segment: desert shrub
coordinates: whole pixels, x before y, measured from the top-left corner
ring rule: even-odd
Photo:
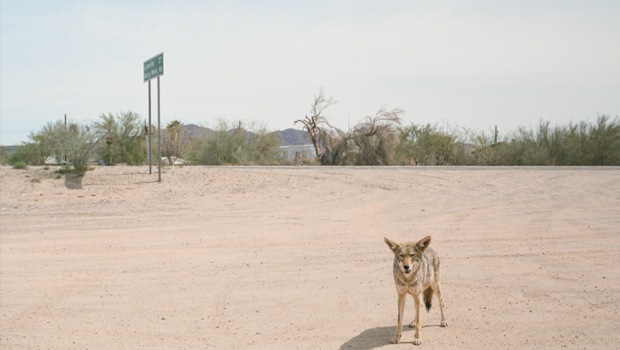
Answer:
[[[22,142],[22,144],[14,148],[13,152],[11,152],[5,155],[4,160],[7,164],[14,165],[19,162],[32,165],[38,165],[44,163],[45,156],[41,146],[35,143],[31,142]]]
[[[401,117],[404,111],[398,108],[389,111],[382,106],[374,116],[367,116],[353,128],[352,132],[345,132],[329,125],[319,129],[319,139],[322,151],[320,158],[321,164],[326,165],[388,165],[393,163],[394,152],[399,140],[397,135],[396,126],[401,123]]]
[[[188,152],[189,159],[192,164],[209,165],[234,165],[257,164],[276,164],[278,159],[280,141],[275,133],[269,131],[264,124],[246,123],[251,131],[245,130],[241,121],[234,127],[222,118],[217,121],[218,125],[213,134],[204,136],[194,140]]]
[[[213,165],[235,165],[246,164],[250,158],[250,148],[247,142],[245,135],[234,132],[229,132],[226,130],[216,130],[213,135],[206,136],[196,142],[196,151],[190,159],[194,164]]]
[[[60,174],[56,174],[55,179],[61,179],[62,177],[62,175]]]
[[[346,133],[334,127],[332,130],[326,129],[320,131],[318,140],[320,145],[321,153],[319,160],[321,165],[348,165],[353,163],[356,154],[359,150],[351,138],[351,133]]]
[[[71,159],[76,174],[83,176],[88,169],[88,161],[95,155],[97,150],[100,145],[99,141],[101,136],[95,129],[84,125],[72,124],[70,128],[67,131],[67,136],[64,143],[65,145],[65,151],[68,159]]]
[[[596,123],[587,126],[587,137],[576,135],[575,140],[571,140],[571,144],[574,145],[576,159],[583,159],[583,163],[590,165],[620,165],[620,119],[617,117],[611,120],[609,116],[598,116]],[[580,127],[582,130],[584,127]]]
[[[7,164],[7,156],[9,155],[8,148],[10,147],[6,146],[0,146],[0,164]]]
[[[433,125],[429,124],[425,125],[420,125],[413,124],[398,129],[400,142],[396,148],[396,158],[400,164],[414,161],[416,165],[446,165],[453,164],[456,151],[465,152],[465,147],[457,148],[455,145],[458,137],[452,133],[446,133],[439,129],[437,124]]]
[[[21,162],[32,165],[44,165],[46,157],[54,156],[62,151],[61,143],[62,139],[62,133],[64,130],[64,125],[59,121],[57,122],[48,122],[40,131],[30,133],[28,137],[29,141],[23,142],[18,146],[14,148],[13,152],[5,153],[3,160],[7,163],[12,165]]]
[[[89,169],[88,165],[82,162],[78,162],[80,163],[74,163],[73,166],[76,174],[83,176]]]
[[[404,111],[398,108],[388,111],[382,106],[374,117],[366,116],[364,120],[355,126],[351,137],[356,149],[353,159],[355,165],[387,165],[392,164],[393,156],[399,140],[397,133],[396,126],[401,124],[401,117]]]
[[[269,165],[278,164],[280,154],[279,149],[281,142],[276,133],[268,128],[266,124],[262,123],[251,124],[252,132],[248,141],[250,146],[250,160],[252,164]]]
[[[30,180],[32,181],[30,182],[35,183],[41,183],[41,179],[37,177],[34,178]]]
[[[43,167],[44,170],[48,170],[51,168],[48,166]]]
[[[92,125],[102,142],[99,152],[100,157],[107,163],[121,163],[142,164],[147,158],[147,149],[144,136],[145,134],[142,125],[142,120],[138,114],[131,111],[119,113],[115,116],[111,114],[106,115],[104,114],[100,115],[99,120]]]
[[[87,164],[89,158],[97,152],[99,144],[99,136],[93,129],[88,126],[71,122],[67,125],[60,121],[47,123],[39,132],[29,134],[30,141],[24,142],[13,152],[7,155],[6,158],[9,164],[15,164],[21,162],[33,165],[44,164],[45,159],[49,157],[54,157],[58,163],[62,158],[71,159],[73,164],[80,168],[83,164]]]
[[[15,169],[25,169],[27,168],[27,164],[23,162],[19,161],[20,162],[16,162],[13,167]]]
[[[55,173],[60,174],[62,174],[71,173],[72,171],[68,166],[64,166],[59,169],[55,171]]]
[[[55,122],[48,122],[40,131],[30,133],[28,137],[29,141],[23,142],[12,152],[5,156],[7,163],[12,164],[19,162],[23,162],[32,165],[40,165],[44,164],[47,157],[54,157],[58,162],[64,154],[64,145],[66,128],[63,122],[59,120]]]
[[[540,121],[536,128],[529,127],[519,127],[516,131],[508,133],[502,140],[493,144],[485,133],[478,134],[475,155],[476,163],[482,165],[532,166],[541,165],[620,165],[620,121],[617,117],[613,119],[604,115],[598,117],[595,123],[588,123],[584,121],[574,124],[551,126],[550,121]]]

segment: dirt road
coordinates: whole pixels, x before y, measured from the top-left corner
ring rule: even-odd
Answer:
[[[34,167],[24,170],[0,167],[0,349],[412,349],[413,330],[406,328],[400,345],[387,344],[395,332],[397,305],[392,273],[392,254],[382,240],[416,241],[429,234],[442,262],[442,279],[448,329],[439,327],[440,317],[436,301],[430,313],[422,312],[422,349],[612,349],[620,346],[620,168],[422,168],[285,167],[277,168],[229,167],[188,167],[168,169],[157,184],[157,174],[148,175],[148,167],[99,167],[82,178],[54,179],[53,171]],[[409,323],[414,317],[413,300],[408,297],[404,320]]]

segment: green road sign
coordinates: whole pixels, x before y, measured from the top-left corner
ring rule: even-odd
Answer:
[[[144,62],[144,83],[156,77],[163,75],[163,52],[155,56]]]

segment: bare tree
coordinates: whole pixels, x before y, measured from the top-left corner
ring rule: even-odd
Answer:
[[[357,147],[357,152],[355,162],[358,165],[387,165],[391,163],[395,149],[398,143],[398,136],[395,126],[402,123],[401,115],[405,112],[399,108],[388,110],[383,105],[377,112],[374,117],[368,116],[354,128],[351,138]]]
[[[351,131],[345,132],[329,124],[327,118],[324,114],[325,109],[337,102],[331,97],[327,99],[324,95],[324,91],[322,87],[314,97],[314,101],[311,107],[310,115],[306,115],[304,119],[296,120],[294,124],[301,123],[309,135],[315,149],[317,159],[324,165],[356,164],[361,165],[386,165],[391,163],[394,151],[398,142],[396,126],[402,123],[401,115],[405,112],[399,108],[388,110],[383,105],[374,116],[368,116]]]
[[[374,117],[366,116],[364,121],[356,126],[355,125],[354,133],[362,134],[365,136],[371,136],[394,130],[394,124],[400,125],[402,122],[401,116],[404,112],[404,110],[397,108],[389,111],[385,109],[385,105],[379,109]]]
[[[401,124],[401,115],[405,112],[398,108],[388,111],[383,105],[374,116],[366,116],[364,120],[357,124],[351,132],[344,132],[336,128],[325,130],[322,134],[322,143],[324,150],[320,158],[321,164],[326,165],[343,165],[347,164],[364,165],[384,165],[391,164],[394,151],[398,142],[397,130],[395,126]]]
[[[354,144],[352,142],[352,133],[347,133],[334,127],[332,130],[325,130],[322,134],[322,138],[321,140],[324,151],[319,159],[322,165],[342,165],[351,163],[351,159],[353,155]]]
[[[334,129],[329,123],[326,116],[323,114],[326,108],[338,102],[332,98],[334,97],[325,98],[323,88],[319,88],[318,94],[314,93],[314,101],[311,106],[310,116],[306,115],[304,119],[296,120],[294,124],[300,123],[303,125],[303,129],[307,131],[314,146],[317,158],[320,158],[322,154],[320,142],[322,137],[326,137],[330,134],[330,130],[327,128]]]

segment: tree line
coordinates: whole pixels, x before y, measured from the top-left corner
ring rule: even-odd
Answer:
[[[345,131],[331,125],[325,111],[337,101],[332,97],[326,97],[322,88],[315,95],[308,115],[293,122],[306,131],[312,143],[315,158],[303,160],[306,164],[337,165],[418,165],[431,166],[454,165],[620,165],[620,119],[604,115],[598,116],[595,122],[583,122],[553,125],[548,121],[540,121],[536,127],[520,127],[499,137],[495,134],[449,125],[447,129],[436,124],[417,124],[403,125],[403,109],[382,107],[373,115],[366,116],[349,130]],[[142,165],[148,162],[148,131],[142,118],[136,113],[129,111],[116,114],[103,114],[91,124],[58,121],[46,123],[41,130],[34,132],[14,151],[1,153],[3,163],[13,164],[20,162],[32,165],[41,165],[52,157],[56,162],[70,161],[76,169],[85,169],[90,160],[100,160],[108,164]],[[255,122],[229,122],[221,117],[212,133],[194,136],[184,131],[182,121],[174,120],[161,130],[162,155],[170,165],[181,159],[192,165],[268,165],[285,164],[279,153],[280,139],[266,124]],[[153,144],[151,158],[157,163],[157,133],[151,134]]]
[[[344,131],[331,125],[324,111],[336,102],[332,97],[326,98],[321,88],[314,98],[310,112],[305,118],[297,120],[308,133],[314,146],[317,162],[324,165],[413,165],[432,166],[455,165],[504,166],[540,166],[544,165],[571,166],[575,165],[592,166],[620,165],[620,118],[601,115],[592,123],[584,121],[552,126],[549,121],[540,121],[536,127],[520,127],[498,138],[498,135],[451,125],[447,129],[436,124],[418,124],[402,125],[403,110],[398,108],[389,110],[382,106],[374,116],[367,116],[349,131]]]
[[[138,165],[148,164],[148,128],[141,117],[136,113],[129,111],[116,114],[103,114],[94,122],[86,124],[73,121],[65,122],[61,121],[49,122],[40,130],[29,135],[28,139],[9,153],[4,150],[0,154],[2,162],[13,165],[20,162],[31,165],[41,165],[51,162],[57,164],[71,163],[75,169],[82,173],[93,159],[109,165],[121,164]],[[158,150],[158,139],[161,134],[161,154],[166,163],[173,164],[179,160],[183,160],[184,164],[213,165],[279,164],[279,147],[281,143],[276,133],[270,131],[266,125],[258,122],[237,122],[233,124],[222,118],[217,120],[217,125],[211,134],[193,136],[184,131],[182,121],[173,120],[159,133],[151,129],[151,156],[153,164],[157,164]]]

